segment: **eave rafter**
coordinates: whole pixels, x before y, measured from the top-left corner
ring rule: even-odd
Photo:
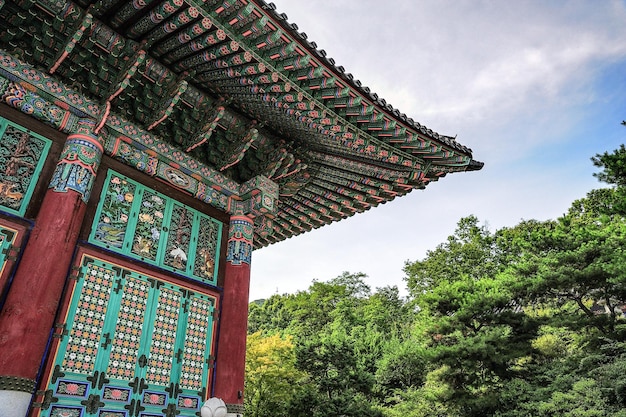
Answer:
[[[343,207],[339,204],[333,203],[328,200],[320,199],[319,196],[304,191],[290,198],[301,204],[303,204],[311,209],[316,211],[328,221],[334,221],[341,218],[344,218],[353,213],[352,207],[345,207],[345,211],[341,211]]]
[[[231,167],[242,160],[246,152],[257,138],[259,133],[258,129],[256,128],[257,122],[253,120],[244,135],[236,139],[233,145],[228,149],[223,152],[223,162],[217,167],[221,172]]]
[[[343,127],[334,124],[336,132],[331,127],[326,133],[332,137],[334,133],[344,132],[348,139],[356,135],[363,138],[362,148],[373,157],[378,156],[373,153],[373,148],[383,148],[389,154],[395,155],[396,159],[402,164],[411,165],[411,156],[371,137],[365,132],[361,132],[354,126],[334,112],[334,108],[342,108],[356,106],[362,101],[362,97],[354,94],[351,89],[345,86],[317,92],[317,97],[313,96],[311,92],[297,85],[292,85],[299,95],[302,94],[303,100],[310,103],[308,108],[327,108],[327,116],[342,122]],[[315,72],[315,69],[307,69],[311,61],[311,56],[304,53],[296,43],[285,36],[281,36],[282,45],[273,46],[267,51],[248,49],[244,53],[248,53],[244,59],[245,62],[255,61],[264,63],[268,70],[279,74],[282,85],[291,85],[291,80],[289,76],[290,71],[308,70],[303,73]],[[246,47],[246,42],[236,33],[232,31],[227,25],[223,24],[218,12],[219,8],[215,11],[207,11],[208,7],[214,6],[221,2],[208,2],[203,11],[213,17],[214,24],[226,33],[228,38],[237,40],[242,49]],[[256,94],[262,94],[269,95],[265,100],[271,101],[270,95],[282,92],[263,91],[259,90]],[[201,8],[197,0],[190,0],[196,7]],[[243,94],[238,91],[229,90],[230,94]],[[231,66],[229,61],[224,61],[225,65]],[[224,2],[231,5],[238,2]],[[199,73],[204,71],[196,68]],[[240,59],[235,64],[241,64]],[[234,99],[241,99],[240,95]],[[246,92],[244,96],[251,95]],[[281,102],[277,97],[276,101]]]
[[[238,184],[262,174],[280,186],[275,222],[264,223],[255,239],[257,247],[284,239],[365,210],[427,184],[451,172],[480,169],[482,164],[472,160],[471,150],[457,143],[454,138],[437,134],[400,113],[341,68],[282,15],[264,0],[152,0],[141,2],[98,0],[93,4],[88,0],[0,0],[0,47],[46,71],[98,103],[97,129],[121,118],[179,149],[180,153],[199,162],[202,169],[212,169]]]
[[[301,201],[294,196],[289,198],[284,199],[285,210],[289,213],[299,218],[302,222],[315,228],[317,228],[329,222],[334,220],[332,217],[328,218],[319,211],[314,209],[311,204],[304,199]]]

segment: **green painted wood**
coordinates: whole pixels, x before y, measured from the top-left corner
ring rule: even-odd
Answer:
[[[109,169],[105,182],[88,241],[93,244],[123,255],[131,257],[207,284],[216,285],[223,223]]]
[[[48,417],[85,416],[129,417],[174,415],[195,417],[206,397],[213,336],[213,319],[214,299],[100,259],[84,256],[64,325],[66,331],[57,350],[54,362],[54,371],[48,385],[52,398],[52,405],[39,415]]]
[[[19,216],[24,216],[52,144],[50,140],[30,131],[19,125],[0,117],[0,209]]]

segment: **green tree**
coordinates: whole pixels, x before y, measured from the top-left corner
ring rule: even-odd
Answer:
[[[296,360],[294,346],[289,336],[283,338],[276,334],[264,337],[261,332],[257,332],[247,337],[245,395],[246,414],[256,417],[273,416],[289,416],[286,405],[289,400],[296,395],[299,389],[299,384],[303,379],[305,375],[295,367]]]
[[[471,216],[459,221],[455,234],[433,251],[428,252],[425,259],[406,265],[407,283],[419,309],[425,338],[429,341],[430,366],[442,370],[439,378],[447,383],[454,393],[450,400],[463,415],[470,416],[491,415],[499,406],[499,392],[504,384],[516,374],[515,364],[519,359],[529,355],[532,350],[532,342],[539,325],[535,319],[526,315],[518,302],[519,296],[515,291],[517,287],[511,276],[503,273],[507,266],[509,241],[493,234],[484,226],[479,226],[477,217]]]
[[[592,159],[593,165],[603,170],[598,173],[594,173],[594,176],[603,182],[620,187],[626,186],[626,146],[622,143],[619,148],[611,152],[605,152],[601,154],[597,154]]]
[[[622,216],[614,216],[602,215],[592,209],[581,209],[585,207],[597,207],[598,203],[590,200],[598,198],[602,194],[593,194],[591,199],[577,201],[568,213],[555,221],[544,223],[544,227],[535,234],[533,244],[518,259],[509,271],[513,280],[524,283],[527,301],[544,302],[563,309],[563,313],[569,316],[571,324],[575,326],[594,326],[606,336],[620,337],[617,319],[621,311],[617,308],[626,301],[626,223]],[[575,305],[580,316],[572,315],[568,308],[571,304]]]

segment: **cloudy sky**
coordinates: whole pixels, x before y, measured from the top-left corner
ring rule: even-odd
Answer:
[[[437,132],[452,136],[473,150],[474,159],[486,163],[482,171],[453,174],[408,195],[342,221],[253,252],[250,300],[307,289],[314,279],[324,281],[346,272],[364,272],[372,289],[394,284],[404,291],[404,262],[419,260],[453,233],[459,218],[473,214],[492,230],[517,224],[521,219],[550,220],[563,214],[574,200],[602,185],[591,175],[597,171],[589,160],[594,154],[615,149],[626,140],[626,127],[619,125],[626,117],[626,1],[608,0],[567,1],[395,0],[273,0],[278,12],[283,14],[341,66],[399,110]]]

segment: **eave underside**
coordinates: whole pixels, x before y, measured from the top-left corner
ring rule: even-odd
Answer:
[[[264,246],[361,212],[426,185],[449,173],[480,169],[482,164],[473,160],[471,150],[451,138],[433,132],[399,112],[339,67],[282,16],[264,1],[160,0],[140,2],[109,0],[91,1],[0,0],[0,49],[46,73],[73,92],[87,99],[82,105],[65,96],[74,113],[97,117],[106,125],[108,114],[115,114],[189,159],[239,185],[261,175],[279,185],[279,198],[271,218],[273,232],[255,235],[255,247]]]

